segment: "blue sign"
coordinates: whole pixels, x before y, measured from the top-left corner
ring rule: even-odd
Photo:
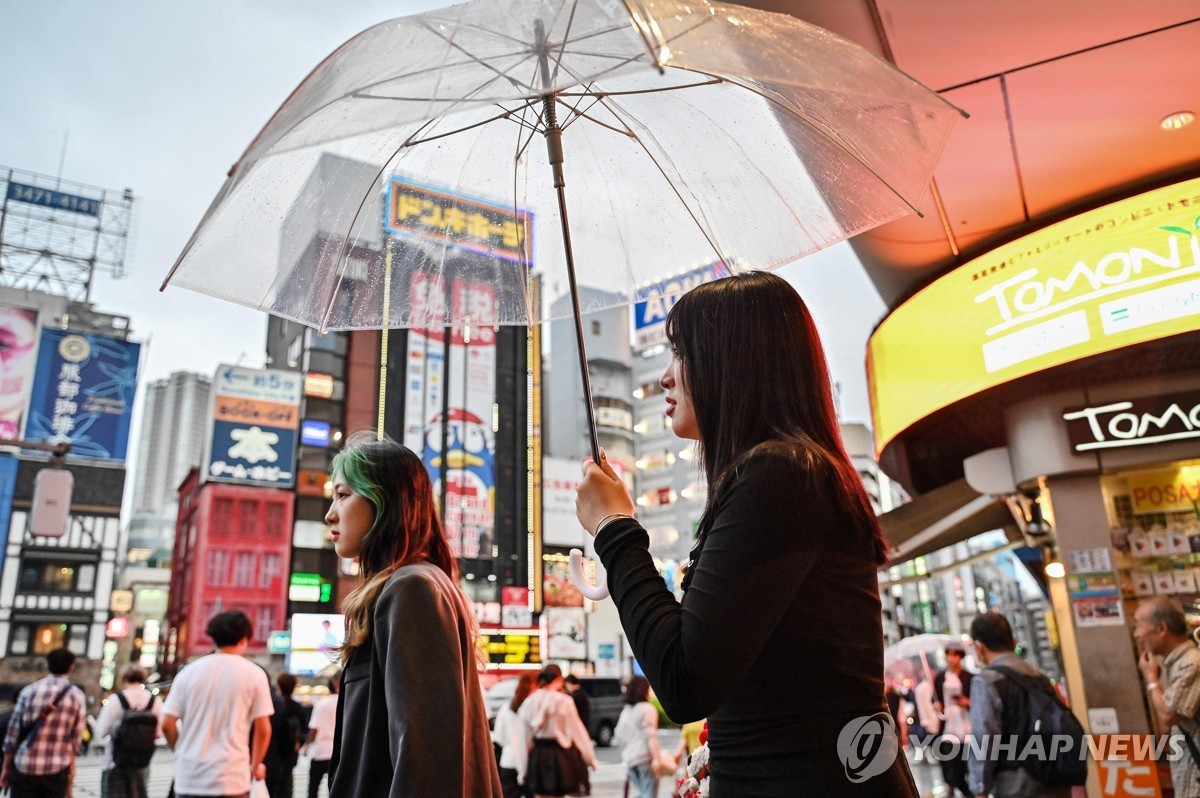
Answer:
[[[214,377],[212,427],[202,470],[204,480],[257,484],[270,487],[291,488],[295,481],[295,462],[303,378],[298,372],[220,365]]]
[[[301,444],[309,446],[322,447],[328,447],[330,439],[331,427],[328,422],[312,420],[302,420],[300,434]]]
[[[598,644],[598,659],[615,659],[615,644]]]
[[[101,205],[101,200],[87,198],[23,184],[10,182],[8,186],[7,199],[93,216],[99,216]]]
[[[666,321],[669,311],[682,295],[701,284],[730,275],[723,262],[718,261],[700,269],[644,287],[635,294],[634,320],[636,347],[643,348],[666,342]]]
[[[42,330],[25,434],[27,440],[50,443],[70,443],[70,456],[125,461],[140,355],[140,344],[96,334],[49,329]]]
[[[240,422],[214,420],[210,455],[207,471],[209,480],[252,483],[275,487],[291,487],[295,481],[294,467],[296,444],[294,429],[253,426]]]
[[[18,459],[12,456],[0,455],[0,573],[3,569],[4,557],[7,547],[8,537],[18,464]]]

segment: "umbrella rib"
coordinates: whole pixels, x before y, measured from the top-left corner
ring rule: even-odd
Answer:
[[[599,120],[585,111],[580,111],[560,101],[558,102],[568,108],[572,116],[562,127],[564,131],[580,118],[585,119],[595,124],[627,137],[636,138],[636,134],[631,130],[627,128],[624,130]],[[595,104],[601,102],[602,97],[594,97],[595,102],[589,108],[594,107]]]
[[[784,111],[801,121],[820,134],[858,163],[888,189],[920,218],[924,218],[924,214],[877,172],[875,168],[869,163],[825,124],[800,110],[783,103],[763,91],[734,78],[724,78],[723,80],[746,90],[760,97],[772,105]],[[680,67],[681,69],[721,80],[721,77],[699,70]]]
[[[516,164],[524,154],[526,150],[531,143],[535,134],[543,131],[538,125],[529,123],[523,119],[519,123],[520,126],[530,130],[529,135],[525,140],[524,144],[520,144],[520,135],[518,139],[519,146],[514,157],[514,172]],[[526,109],[533,108],[530,104]],[[540,113],[538,117],[540,120]]]
[[[575,18],[575,14],[578,7],[578,0],[572,3],[566,27],[563,34],[562,41],[558,48],[558,54],[555,60],[555,65],[550,77],[550,84],[554,85],[556,79],[557,79]]]
[[[643,89],[610,91],[561,92],[556,96],[565,97],[584,96],[582,97],[608,97],[631,96],[645,94],[662,93],[691,88],[718,85],[729,82],[722,78],[713,76],[710,80],[664,87]]]
[[[632,137],[642,149],[655,167],[660,173],[711,248],[716,256],[732,274],[734,272],[732,266],[722,253],[710,234],[657,159],[638,135],[632,133]],[[621,116],[607,98],[603,97],[596,98],[617,118],[624,122]]]
[[[578,94],[578,98],[573,106],[563,101],[560,94],[555,94],[555,101],[567,108],[571,117],[561,126],[564,131],[572,125],[581,116],[586,116],[586,110],[590,110],[596,104],[596,100],[590,90],[594,83],[590,81],[587,85],[589,92]],[[590,97],[593,101],[583,113],[578,110],[585,97]],[[605,125],[598,120],[592,120],[598,124]]]
[[[450,47],[461,53],[482,67],[492,71],[499,77],[509,80],[513,85],[530,91],[534,88],[530,85],[519,86],[516,79],[499,70],[488,61],[480,58],[436,29],[427,20],[421,20],[421,24],[429,32],[442,39]]]
[[[521,120],[517,129],[516,144],[516,150],[513,160],[513,172],[512,203],[514,215],[520,218],[528,218],[518,207],[518,166],[522,154],[532,140],[537,126],[529,124],[525,118],[532,106],[527,103],[521,110]],[[518,229],[518,246],[522,265],[521,274],[524,285],[523,295],[526,317],[532,323],[534,318],[530,290],[530,284],[527,276],[531,269],[531,264],[527,258],[526,252],[527,240],[525,224],[519,224]],[[522,128],[531,132],[522,144]]]
[[[471,124],[433,135],[422,138],[409,137],[402,146],[409,147],[448,137],[486,125],[498,120],[511,118],[514,111],[503,108],[503,112]],[[524,122],[517,121],[518,124],[524,126]],[[436,120],[429,121],[439,121],[445,117],[440,117]],[[528,107],[529,103],[526,103],[524,107]]]

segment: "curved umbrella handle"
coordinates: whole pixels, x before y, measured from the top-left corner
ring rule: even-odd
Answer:
[[[609,592],[605,584],[591,585],[583,573],[583,552],[577,548],[572,548],[569,554],[569,565],[571,580],[585,597],[593,601],[601,601],[609,596]]]

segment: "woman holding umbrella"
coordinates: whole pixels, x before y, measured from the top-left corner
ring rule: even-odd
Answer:
[[[627,637],[667,715],[678,723],[709,716],[711,796],[917,796],[917,792],[888,720],[883,683],[883,642],[877,568],[886,561],[885,544],[857,472],[842,446],[824,355],[809,311],[793,288],[776,275],[754,271],[702,285],[681,298],[668,316],[668,336],[674,356],[661,380],[674,433],[696,441],[710,489],[679,603],[657,574],[628,492],[602,455],[600,464],[587,463],[577,498],[578,519],[592,535]],[[889,734],[869,734],[882,726]]]
[[[501,789],[477,673],[476,632],[472,614],[458,586],[458,569],[437,514],[430,480],[421,459],[404,445],[372,438],[364,442],[350,441],[332,462],[333,499],[326,517],[338,556],[358,559],[362,581],[344,602],[347,635],[340,651],[343,673],[331,766],[330,798],[378,796],[460,796],[464,798],[500,798]]]

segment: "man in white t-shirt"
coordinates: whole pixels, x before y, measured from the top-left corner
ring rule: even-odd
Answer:
[[[328,684],[330,694],[317,702],[313,708],[309,724],[309,732],[306,743],[312,757],[309,771],[308,798],[317,798],[321,780],[328,775],[333,748],[338,700],[339,677],[330,677]]]
[[[163,730],[168,743],[175,751],[175,798],[195,796],[244,796],[251,790],[251,779],[265,780],[266,769],[263,763],[271,735],[270,717],[274,710],[268,680],[265,670],[243,657],[253,632],[250,620],[239,609],[215,615],[205,629],[217,648],[215,653],[202,657],[183,668],[175,678],[164,709]],[[253,751],[250,742],[252,728],[253,732]]]

